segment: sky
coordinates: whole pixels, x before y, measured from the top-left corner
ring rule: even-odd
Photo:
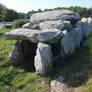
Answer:
[[[43,10],[47,8],[48,9],[53,8],[51,9],[58,7],[63,7],[76,6],[87,7],[88,8],[92,7],[92,0],[0,0],[0,3],[4,4],[7,8],[13,9],[19,12],[22,12],[27,13],[29,11],[34,10],[38,10],[39,8]]]

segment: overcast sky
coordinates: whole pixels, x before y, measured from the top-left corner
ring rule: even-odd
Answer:
[[[77,6],[88,7],[86,8],[92,7],[92,0],[0,0],[0,3],[4,4],[7,8],[10,8],[18,11],[19,12],[25,12],[26,13],[31,10],[38,10],[40,7],[42,10],[47,8],[50,9],[48,8],[62,7]]]

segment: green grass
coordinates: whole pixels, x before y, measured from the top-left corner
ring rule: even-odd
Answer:
[[[63,59],[58,56],[59,57],[54,57],[54,60],[55,64],[53,69],[51,73],[50,71],[47,78],[46,76],[45,78],[37,76],[37,75],[34,70],[31,69],[34,67],[30,66],[34,64],[28,64],[32,62],[30,61],[29,63],[25,64],[23,64],[15,66],[11,64],[8,60],[8,56],[10,51],[11,51],[12,47],[15,43],[16,41],[5,40],[4,35],[4,33],[9,31],[13,29],[0,29],[0,92],[50,92],[50,80],[51,80],[59,76],[59,75],[63,75],[65,77],[67,85],[72,89],[76,91],[75,92],[92,92],[92,34],[90,34],[90,36],[86,39],[89,39],[90,45],[89,47],[81,47],[81,48],[76,50],[75,53],[66,59]],[[74,92],[74,91],[70,91],[73,92]]]

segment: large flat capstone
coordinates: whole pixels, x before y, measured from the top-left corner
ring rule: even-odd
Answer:
[[[30,22],[36,22],[47,21],[60,20],[65,20],[74,21],[78,21],[80,17],[79,16],[78,14],[73,12],[74,11],[66,10],[53,10],[55,11],[50,11],[39,13],[33,14],[30,19]]]
[[[12,30],[12,31],[5,34],[6,39],[9,40],[28,40],[35,43],[44,42],[48,41],[51,42],[55,42],[53,41],[57,40],[63,36],[61,35],[63,35],[61,30],[57,29],[53,29],[41,30],[36,30],[24,28],[20,28],[18,29]]]
[[[24,24],[22,27],[24,28],[37,29],[43,30],[44,29],[54,29],[67,30],[71,30],[73,28],[71,23],[69,22],[71,21],[64,21],[60,20],[57,20],[53,21],[45,21],[38,23],[30,23],[32,22]]]

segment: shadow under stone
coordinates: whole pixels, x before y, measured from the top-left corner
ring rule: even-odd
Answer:
[[[82,47],[78,49],[76,49],[75,53],[72,53],[74,54],[69,57],[64,59],[63,60],[60,56],[56,56],[58,57],[54,59],[53,66],[53,74],[52,72],[50,76],[52,80],[53,79],[54,79],[61,75],[64,76],[65,79],[68,86],[73,87],[79,87],[81,85],[85,84],[88,80],[89,74],[87,73],[92,73],[92,64],[91,57],[90,48],[88,47]]]
[[[35,71],[34,62],[34,58],[36,54],[37,44],[35,43],[33,43],[27,40],[22,40],[21,43],[22,50],[23,56],[23,62],[21,64],[15,65],[17,66],[24,69],[28,72],[34,72]]]

